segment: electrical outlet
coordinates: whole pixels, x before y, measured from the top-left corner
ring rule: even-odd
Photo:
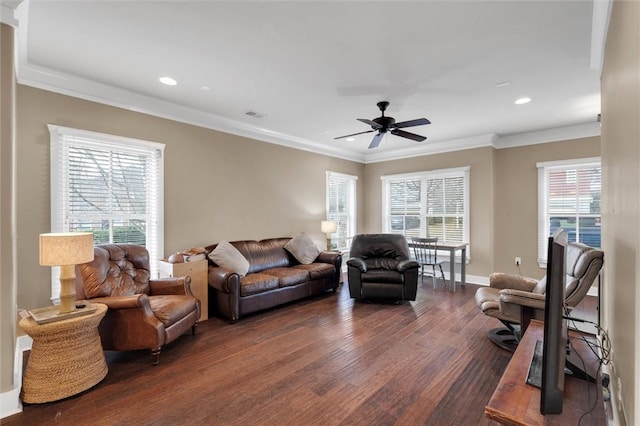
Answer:
[[[515,264],[516,266],[520,266],[521,264],[521,258],[519,257],[515,257]]]

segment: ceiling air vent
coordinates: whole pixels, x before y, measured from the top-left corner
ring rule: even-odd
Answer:
[[[262,118],[266,116],[266,114],[259,113],[251,110],[247,110],[249,111],[245,111],[245,114],[252,117],[257,118]]]

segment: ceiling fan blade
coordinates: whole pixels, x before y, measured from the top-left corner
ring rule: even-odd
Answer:
[[[418,118],[420,119],[416,119],[402,122],[396,123],[395,127],[398,128],[403,128],[416,126],[425,125],[431,124],[431,123],[428,119],[424,118]]]
[[[394,135],[410,139],[416,141],[421,142],[427,139],[426,137],[412,133],[401,130],[395,129],[394,129],[390,132]]]
[[[383,126],[373,121],[368,119],[364,119],[358,118],[357,120],[369,125],[373,128],[377,130],[382,128]]]
[[[375,135],[370,144],[368,148],[369,149],[377,147],[380,143],[385,134],[385,133],[380,132],[376,135]]]
[[[350,137],[367,133],[370,133],[375,131],[377,130],[367,130],[369,131],[365,131],[352,134],[342,136],[338,137],[335,137],[334,140]]]

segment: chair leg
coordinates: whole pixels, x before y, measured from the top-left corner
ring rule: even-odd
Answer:
[[[441,273],[441,275],[444,283],[445,281],[446,283],[445,278],[441,264],[437,265],[439,266]],[[435,274],[435,267],[434,269],[434,276]],[[455,280],[455,277],[452,278]]]
[[[435,290],[436,288],[436,274],[435,265],[432,265],[432,270],[433,286]]]
[[[159,364],[159,358],[161,350],[161,347],[156,347],[158,348],[151,349],[152,363],[154,366]]]
[[[197,320],[192,327],[191,329],[192,333],[192,335],[195,335],[196,334],[196,330],[198,326],[199,322]]]

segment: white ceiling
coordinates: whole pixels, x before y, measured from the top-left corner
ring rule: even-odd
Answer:
[[[604,31],[591,33],[595,17],[593,1],[332,1],[196,1],[192,2],[144,1],[65,1],[25,0],[18,8],[18,78],[21,83],[268,141],[365,162],[475,146],[521,144],[598,134],[596,118],[600,110],[599,64]],[[392,103],[386,113],[402,121],[426,116],[433,124],[405,129],[428,137],[422,144],[388,134],[377,149],[367,150],[373,134],[360,135],[352,142],[332,138],[371,129],[355,118],[372,119],[380,115],[375,103],[384,99]],[[171,76],[179,82],[175,87],[158,83],[160,76]],[[515,106],[514,101],[523,95],[533,98],[529,104]],[[247,116],[247,110],[265,115],[261,118]]]

